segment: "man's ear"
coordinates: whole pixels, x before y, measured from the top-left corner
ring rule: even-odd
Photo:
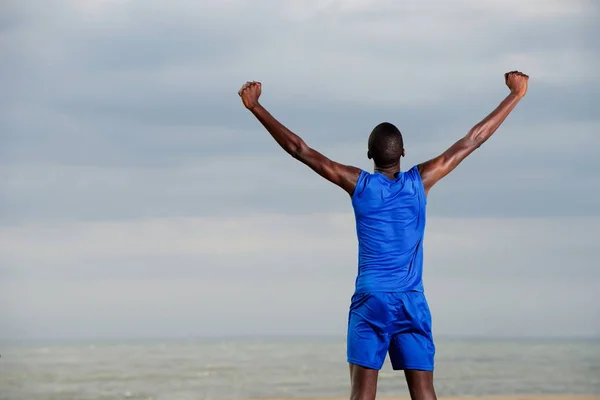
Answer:
[[[405,149],[403,149],[401,155],[403,157],[405,157],[406,154]]]
[[[372,158],[371,153],[370,155],[370,151],[367,151],[367,156],[370,161]]]

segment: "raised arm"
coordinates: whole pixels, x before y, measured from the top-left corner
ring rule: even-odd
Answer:
[[[244,84],[238,93],[242,99],[244,106],[254,114],[254,115],[267,130],[275,140],[286,152],[312,169],[326,179],[342,188],[351,195],[353,194],[360,172],[359,168],[340,164],[331,160],[315,150],[309,147],[301,138],[288,129],[278,121],[263,107],[258,102],[261,92],[261,83],[252,81]]]
[[[528,84],[528,76],[518,71],[513,71],[505,74],[505,81],[510,90],[510,94],[504,99],[496,109],[471,129],[466,136],[462,138],[455,143],[443,153],[437,157],[419,165],[418,166],[426,193],[430,190],[432,186],[448,174],[454,169],[469,155],[487,141],[503,122],[526,93]]]

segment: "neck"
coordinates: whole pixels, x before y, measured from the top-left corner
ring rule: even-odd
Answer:
[[[391,179],[395,179],[400,171],[400,163],[397,164],[383,167],[375,165],[374,170],[376,172],[378,172],[382,174]]]

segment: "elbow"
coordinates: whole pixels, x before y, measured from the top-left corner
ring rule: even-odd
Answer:
[[[484,142],[484,140],[479,139],[475,139],[471,146],[474,149],[478,149]]]
[[[309,148],[303,140],[297,140],[299,141],[291,142],[286,145],[285,149],[292,157],[296,159],[300,159],[305,152]]]
[[[483,128],[475,126],[469,133],[466,138],[468,143],[468,146],[474,148],[478,148],[484,143],[486,139],[487,134],[486,136],[484,129],[481,129]]]

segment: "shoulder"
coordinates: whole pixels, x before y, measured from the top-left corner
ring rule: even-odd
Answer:
[[[412,187],[418,192],[422,193],[425,200],[426,201],[427,194],[425,188],[423,181],[421,176],[420,165],[415,165],[406,173],[408,178],[412,183]]]
[[[420,172],[419,165],[415,165],[407,171],[405,172],[405,176],[409,179],[413,181],[417,181],[420,182],[422,181]]]
[[[353,193],[352,196],[353,199],[359,197],[364,191],[371,180],[372,176],[372,174],[366,171],[361,169],[359,173],[359,174],[355,188]]]

